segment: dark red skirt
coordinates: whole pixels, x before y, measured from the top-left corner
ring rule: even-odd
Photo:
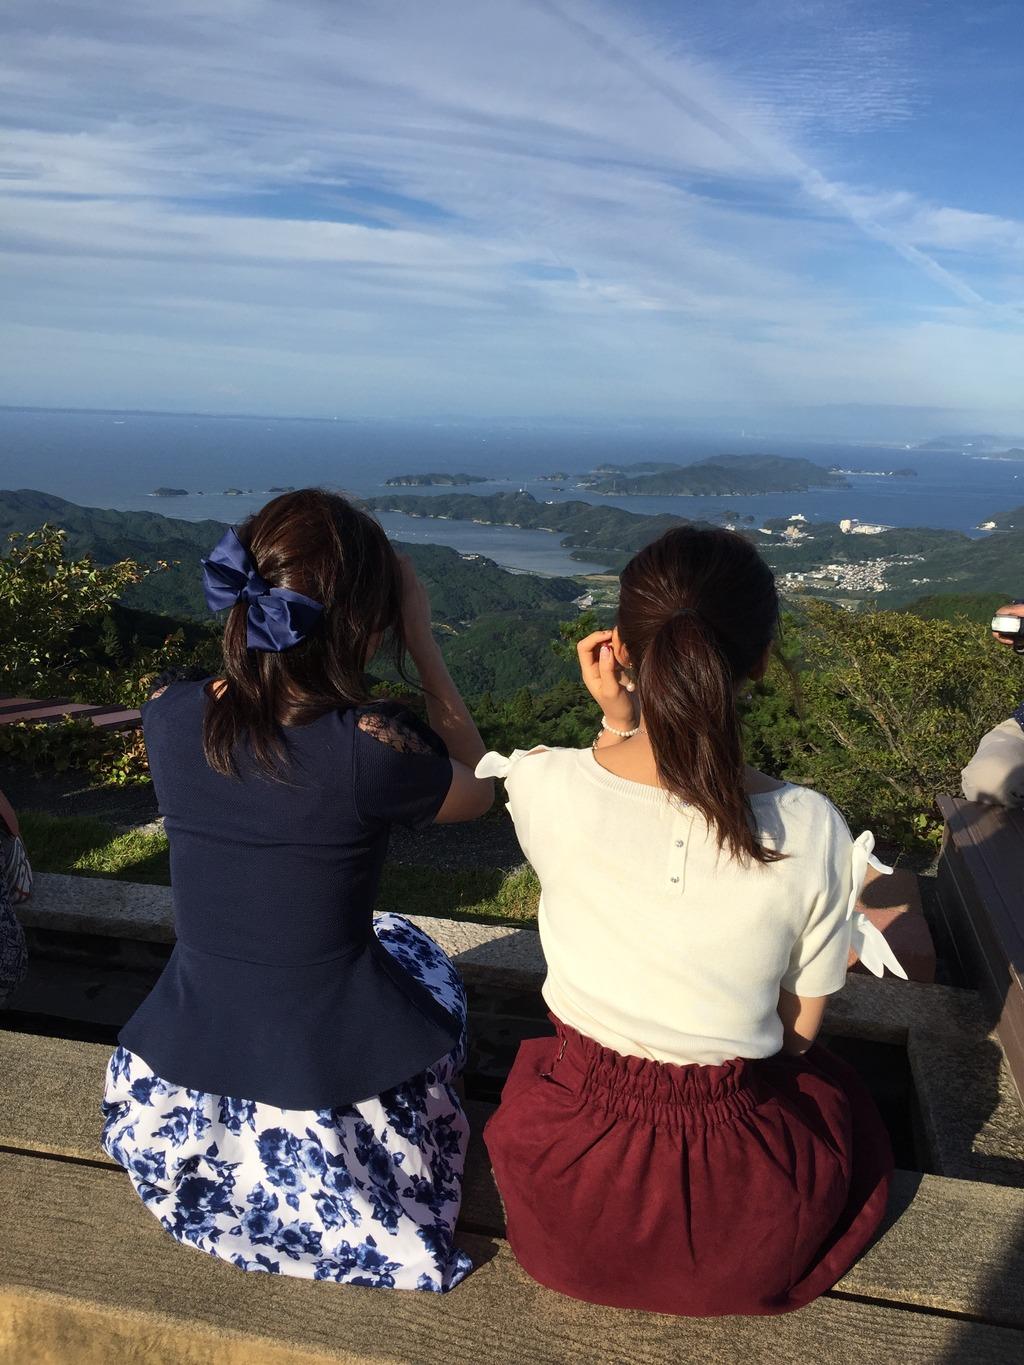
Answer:
[[[558,1036],[523,1042],[485,1138],[507,1214],[508,1239],[523,1268],[538,1282],[576,1298],[608,1305],[693,1316],[783,1313],[803,1306],[835,1284],[869,1244],[885,1212],[893,1161],[888,1135],[869,1094],[853,1069],[817,1044],[804,1056],[730,1061],[718,1066],[675,1066],[617,1054],[555,1020]]]

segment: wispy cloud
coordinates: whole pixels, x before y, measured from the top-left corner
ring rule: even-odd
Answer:
[[[122,0],[15,0],[7,14],[9,40],[0,66],[9,99],[0,146],[0,282],[6,296],[7,400],[215,406],[215,394],[251,406],[319,411],[680,412],[708,394],[720,400],[949,402],[998,410],[1019,401],[1004,386],[1007,356],[1024,361],[1020,218],[977,203],[947,201],[876,150],[899,129],[927,125],[935,38],[924,60],[911,14],[837,0],[739,0],[735,6],[614,7],[591,0],[442,0],[425,7],[408,0],[234,0],[215,6],[180,0],[149,8]],[[961,341],[983,359],[964,367]]]

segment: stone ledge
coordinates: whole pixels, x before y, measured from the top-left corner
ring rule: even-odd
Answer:
[[[173,944],[174,940],[172,893],[170,887],[62,874],[37,874],[33,898],[18,907],[18,915],[25,928],[55,934],[71,934]],[[410,920],[432,936],[457,963],[467,981],[482,980],[492,985],[520,989],[539,989],[545,967],[536,930],[507,926],[411,915]]]
[[[17,907],[18,916],[25,927],[44,931],[127,938],[144,941],[174,942],[173,907],[171,887],[65,874],[40,873],[35,875],[33,895],[30,900]]]
[[[38,931],[167,943],[174,942],[172,893],[169,887],[61,874],[38,874],[33,898],[17,909],[24,926]],[[917,1025],[946,1030],[988,1031],[973,993],[951,988],[850,973],[845,991],[829,1005],[829,1029],[885,1041],[903,1042],[907,1028]],[[430,934],[455,961],[468,982],[476,981],[514,989],[539,990],[545,967],[538,935],[535,929],[410,915],[410,920]]]
[[[165,943],[174,943],[171,888],[59,874],[40,874],[34,898],[17,909],[24,926],[37,931]],[[975,1038],[986,1036],[990,1029],[976,993],[957,988],[849,973],[845,990],[829,1002],[826,1027],[832,1032],[903,1045],[911,1028]],[[432,936],[453,959],[469,984],[525,991],[539,991],[546,970],[536,930],[412,915],[410,919]]]

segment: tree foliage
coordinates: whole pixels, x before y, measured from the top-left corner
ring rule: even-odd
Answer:
[[[111,565],[97,565],[90,554],[74,560],[66,556],[66,532],[48,524],[36,531],[10,534],[8,554],[0,558],[0,635],[5,645],[0,666],[0,685],[6,689],[65,693],[76,688],[89,667],[88,627],[102,630],[113,605],[129,586],[139,582],[152,570],[128,558]]]
[[[937,597],[926,602],[926,615],[876,610],[854,614],[812,600],[786,616],[779,648],[765,679],[753,687],[744,707],[749,762],[765,771],[815,787],[833,799],[855,827],[871,826],[879,837],[905,845],[932,845],[939,834],[935,795],[959,790],[960,774],[983,733],[1011,713],[1024,693],[1024,669],[1021,659],[992,642],[984,623],[972,624],[962,612],[987,614],[990,602],[959,597],[954,619],[945,619],[947,604]],[[183,622],[125,608],[118,599],[164,567],[126,558],[99,565],[89,554],[73,555],[64,532],[48,525],[12,535],[0,565],[0,692],[135,706],[155,674],[173,663],[217,668],[219,625]],[[489,605],[503,580],[522,587],[522,580],[481,564],[473,570],[479,615],[464,594],[447,602],[447,612],[469,611],[470,622],[440,620],[437,628],[449,665],[468,698],[488,747],[506,752],[539,744],[579,747],[590,743],[598,726],[596,707],[578,679],[575,644],[603,623],[592,609],[568,619],[553,600],[568,590],[560,580],[545,584],[541,602],[523,601],[497,612]],[[0,749],[44,769],[80,764],[107,781],[132,781],[145,776],[144,750],[137,732],[104,732],[70,721],[62,725],[0,726]],[[435,576],[459,558],[446,551],[426,558]],[[380,684],[393,692],[394,678]]]
[[[10,533],[7,553],[0,557],[0,693],[50,699],[135,706],[144,698],[151,676],[172,663],[186,661],[197,647],[186,640],[186,629],[164,619],[124,611],[117,601],[128,589],[167,566],[162,560],[150,567],[127,557],[107,565],[97,564],[91,555],[70,556],[65,531],[46,524],[35,531]],[[38,770],[51,772],[80,766],[106,782],[120,783],[146,778],[145,752],[140,732],[100,730],[88,723],[69,718],[60,723],[17,723],[0,728],[0,750]]]
[[[922,619],[909,613],[877,611],[855,614],[812,602],[791,648],[797,655],[796,687],[777,664],[751,704],[747,719],[751,761],[789,779],[813,786],[831,797],[855,826],[872,826],[877,834],[905,844],[935,843],[941,828],[934,800],[939,793],[959,791],[960,774],[983,733],[1011,713],[1024,689],[1024,672],[1017,657],[992,642],[987,631],[963,623]]]

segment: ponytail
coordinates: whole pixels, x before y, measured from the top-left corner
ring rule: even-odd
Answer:
[[[779,613],[772,574],[750,543],[734,533],[683,526],[670,531],[635,556],[622,575],[618,630],[635,666],[640,706],[659,775],[667,791],[698,810],[716,833],[718,844],[741,862],[771,863],[784,856],[760,843],[746,789],[742,728],[736,700],[737,686],[761,658],[773,636]],[[681,596],[700,606],[677,606]]]

